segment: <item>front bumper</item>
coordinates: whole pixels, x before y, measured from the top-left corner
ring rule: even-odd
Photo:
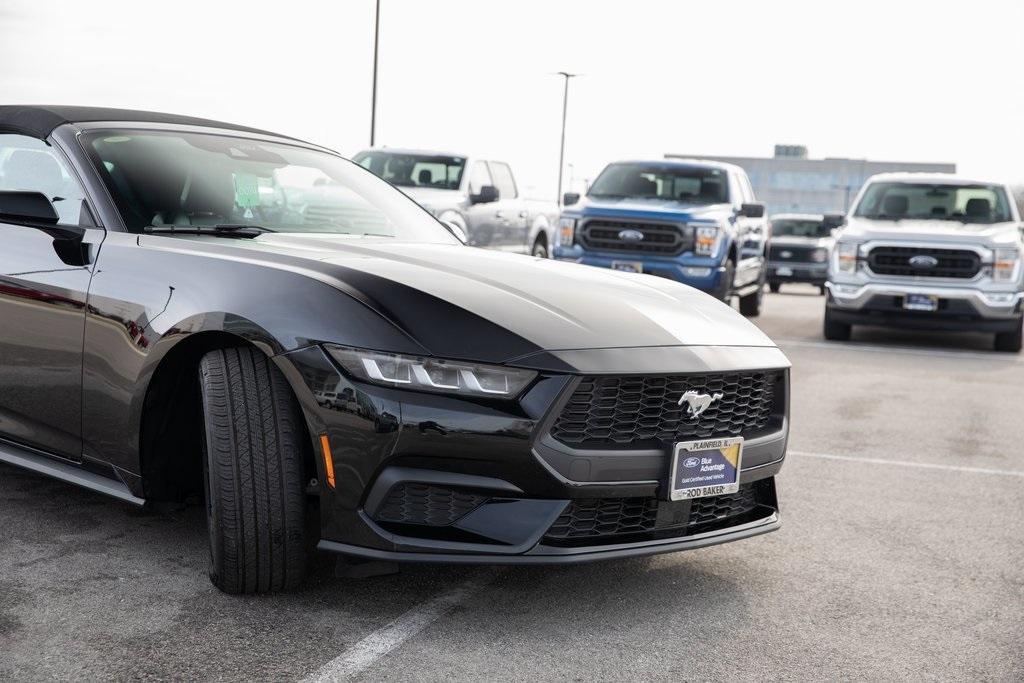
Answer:
[[[720,278],[724,270],[720,258],[695,256],[691,253],[684,253],[678,256],[657,258],[646,254],[617,253],[588,251],[577,245],[569,248],[559,246],[554,249],[554,258],[561,260],[604,268],[613,268],[615,263],[632,263],[639,264],[643,273],[666,278],[688,285],[706,292],[712,292],[718,287]]]
[[[360,384],[344,376],[318,346],[277,356],[279,365],[298,390],[314,444],[326,433],[332,449],[337,488],[319,485],[322,549],[368,558],[409,561],[501,564],[570,563],[677,551],[730,541],[774,530],[780,525],[773,478],[783,464],[788,432],[788,372],[781,371],[780,415],[745,445],[740,495],[703,499],[719,506],[711,523],[705,508],[688,501],[667,501],[669,450],[579,451],[552,440],[547,430],[579,380],[571,375],[543,375],[519,401],[504,405]],[[627,520],[613,535],[564,534],[566,519],[596,523],[592,508],[597,504]],[[318,448],[313,448],[320,482],[326,481],[324,464]],[[640,526],[622,510],[640,505]]]
[[[827,278],[827,264],[794,263],[788,262],[769,262],[767,279],[768,283],[783,283],[787,282],[806,283],[822,286]],[[778,271],[783,268],[783,273]]]
[[[828,281],[826,285],[828,298],[827,305],[834,320],[842,323],[929,329],[998,332],[1012,331],[1020,326],[1024,293],[1001,290],[991,294],[975,287],[949,286],[918,282],[905,284],[887,283],[847,284]],[[909,293],[937,297],[939,309],[933,312],[912,311],[903,309],[903,302]]]

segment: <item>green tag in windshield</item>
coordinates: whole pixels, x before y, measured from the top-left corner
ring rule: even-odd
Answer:
[[[239,173],[234,173],[235,201],[238,206],[244,208],[250,208],[259,206],[260,202],[259,185],[257,176],[249,174]]]

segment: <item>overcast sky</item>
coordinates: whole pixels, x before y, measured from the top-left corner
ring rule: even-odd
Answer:
[[[501,0],[382,0],[378,144],[442,149],[507,159],[534,196],[555,196],[562,86],[554,71],[583,72],[571,85],[566,159],[577,178],[593,177],[608,160],[628,157],[661,157],[665,152],[771,156],[774,143],[805,144],[812,155],[907,161],[952,161],[969,175],[1024,183],[1024,1],[923,2],[711,1],[704,2]],[[110,0],[0,0],[0,103],[69,103],[159,110],[220,119],[264,128],[325,144],[349,156],[368,145],[374,0],[261,2],[177,1],[170,3]]]

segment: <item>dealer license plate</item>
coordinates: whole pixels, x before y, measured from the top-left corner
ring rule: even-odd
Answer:
[[[626,272],[643,273],[643,269],[642,262],[622,261],[612,261],[612,269]]]
[[[739,473],[741,468],[743,437],[732,437],[728,438],[682,442],[675,444],[672,457],[670,499],[674,501],[721,495],[737,492],[739,487]]]
[[[938,297],[930,295],[916,294],[907,294],[904,299],[903,304],[903,308],[908,310],[932,312],[938,310]]]

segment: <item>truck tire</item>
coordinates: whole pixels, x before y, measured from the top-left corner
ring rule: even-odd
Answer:
[[[532,256],[539,258],[548,258],[549,254],[546,240],[543,234],[537,237],[531,251]]]
[[[769,288],[770,292],[774,293],[778,293],[780,290],[781,284],[777,282],[769,282]]]
[[[303,437],[300,409],[283,375],[264,355],[254,348],[241,347],[211,351],[200,361],[200,382],[204,423],[204,473],[210,548],[210,579],[217,588],[231,594],[267,593],[293,588],[301,582],[305,575]]]
[[[735,263],[730,259],[726,263],[718,283],[715,288],[711,293],[714,297],[722,301],[728,305],[731,305],[734,279],[735,279]]]
[[[764,292],[763,284],[757,288],[756,292],[750,294],[739,298],[739,310],[742,315],[746,317],[757,317],[760,313]]]
[[[996,351],[1013,352],[1020,352],[1022,349],[1022,342],[1024,342],[1024,326],[1019,323],[1015,331],[999,333],[995,335],[994,347]]]
[[[826,308],[824,320],[824,339],[836,341],[849,341],[852,331],[852,326],[848,324],[839,322],[832,319],[829,309]]]

